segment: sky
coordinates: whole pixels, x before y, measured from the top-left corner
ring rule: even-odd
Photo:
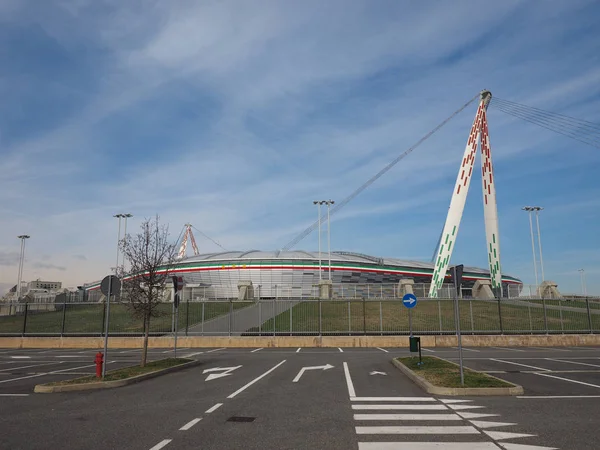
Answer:
[[[240,1],[0,0],[0,295],[16,284],[20,247],[19,234],[28,234],[23,279],[59,280],[68,288],[101,279],[115,266],[118,223],[113,214],[132,213],[127,232],[136,234],[143,220],[158,215],[175,241],[187,221],[229,250],[280,249],[318,218],[314,199],[341,200],[485,88],[496,97],[600,124],[600,6],[597,1],[509,0],[501,2],[461,1]],[[557,282],[562,293],[581,293],[580,269],[585,269],[587,293],[600,294],[600,150],[495,110],[493,102],[487,114],[497,190],[502,271],[533,285],[534,276],[528,215],[520,209],[526,205],[541,205],[540,222],[545,278]],[[473,103],[331,218],[331,249],[430,262],[445,220],[459,166],[477,106]],[[475,171],[451,263],[487,267],[487,258],[480,175]],[[200,253],[220,252],[219,246],[195,232]],[[294,248],[316,251],[317,233],[312,233]]]

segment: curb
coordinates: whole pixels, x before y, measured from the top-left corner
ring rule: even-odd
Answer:
[[[435,395],[454,396],[511,396],[524,394],[523,387],[487,374],[486,375],[492,378],[497,379],[510,384],[514,387],[480,388],[450,388],[435,386],[394,358],[391,363],[395,366],[416,384],[428,393]],[[435,356],[428,356],[435,358],[458,365],[454,363]],[[472,369],[468,369],[474,372],[481,373]]]
[[[51,386],[47,384],[40,384],[35,386],[34,393],[51,393],[68,392],[115,388],[132,384],[162,375],[181,370],[201,364],[204,361],[198,360],[186,363],[136,376],[121,380],[102,382],[87,383],[66,385]]]

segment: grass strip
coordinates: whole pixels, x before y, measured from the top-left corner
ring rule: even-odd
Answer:
[[[54,382],[46,384],[49,386],[54,386],[78,384],[91,383],[95,383],[105,381],[114,381],[121,380],[165,369],[187,363],[193,361],[192,359],[182,358],[168,358],[147,363],[145,367],[140,367],[139,365],[127,367],[106,372],[104,380],[93,375],[81,377],[73,379]]]
[[[426,356],[422,358],[423,364],[418,366],[419,357],[408,357],[396,358],[396,360],[415,372],[418,375],[424,378],[433,385],[437,387],[460,388],[482,388],[505,387],[513,387],[513,385],[481,372],[476,372],[468,368],[464,368],[464,387],[460,381],[460,370],[458,365],[438,358]]]

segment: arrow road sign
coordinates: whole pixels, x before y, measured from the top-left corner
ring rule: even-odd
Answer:
[[[409,308],[409,309],[414,307],[417,303],[417,299],[415,295],[413,294],[405,294],[402,300],[405,307]]]
[[[332,365],[328,364],[326,365],[320,366],[316,366],[304,367],[300,370],[296,377],[291,381],[296,382],[298,382],[301,377],[306,370],[319,370],[317,369],[327,370],[335,367]]]
[[[241,367],[242,367],[242,365],[238,365],[240,366],[222,368],[218,367],[217,368],[205,369],[203,372],[203,374],[211,372],[222,372],[220,373],[214,373],[209,374],[205,380],[206,381],[208,381],[231,375],[231,372]]]
[[[372,375],[387,375],[386,372],[373,371],[368,374]]]

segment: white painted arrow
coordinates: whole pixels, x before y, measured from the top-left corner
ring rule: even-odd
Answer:
[[[298,381],[306,370],[319,370],[317,369],[327,370],[333,368],[334,368],[334,366],[329,364],[328,364],[321,366],[317,366],[303,367],[292,381],[294,382],[298,382]]]
[[[205,381],[208,381],[231,375],[231,372],[243,366],[241,364],[240,366],[220,368],[220,367],[208,369],[203,370],[203,374],[213,372],[222,372],[220,373],[212,374],[208,375]]]
[[[385,372],[373,371],[369,373],[371,374],[369,375],[388,375]]]

